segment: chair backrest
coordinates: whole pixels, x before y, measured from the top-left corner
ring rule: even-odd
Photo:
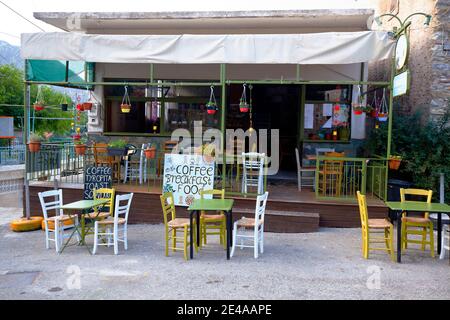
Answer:
[[[267,190],[264,194],[258,196],[256,200],[255,219],[255,228],[258,228],[264,222],[264,218],[267,201],[269,192],[268,194]]]
[[[249,152],[251,153],[242,153],[243,171],[243,183],[249,186],[256,186],[258,189],[258,193],[262,193],[263,189],[263,180],[264,168],[265,154],[263,153]]]
[[[326,153],[327,152],[333,152],[336,150],[333,148],[317,148],[315,149],[316,151],[316,156],[318,156]]]
[[[112,215],[114,211],[114,209],[115,189],[111,188],[102,188],[98,189],[95,189],[93,193],[93,199],[100,200],[101,200],[105,199],[109,201],[102,207],[100,211],[103,212],[107,212],[111,214]]]
[[[324,170],[323,168],[324,173],[333,173],[342,172],[343,170],[344,161],[342,160],[324,160]],[[327,152],[324,154],[328,157],[344,157],[346,153],[342,152],[343,153],[335,152]]]
[[[207,195],[212,195],[214,199],[216,195],[216,198],[223,199],[225,198],[225,189],[212,189],[210,190],[202,190],[200,191],[200,195],[201,199],[204,199],[204,196]]]
[[[63,204],[63,196],[62,189],[57,189],[59,190],[52,190],[41,192],[38,193],[38,195],[40,202],[43,214],[45,219],[48,219],[48,212],[51,210],[56,210],[56,214],[63,215],[63,210],[59,209]]]
[[[163,214],[164,219],[164,223],[167,227],[167,223],[171,220],[174,220],[176,217],[176,213],[173,194],[172,192],[164,192],[160,197]],[[169,221],[168,215],[172,215],[171,216]]]
[[[357,191],[357,197],[359,208],[361,223],[363,229],[366,229],[368,225],[368,211],[367,207],[366,196],[361,194],[360,191]]]
[[[104,162],[102,163],[111,161],[111,157],[108,154],[107,147],[108,149],[108,144],[104,143],[95,143],[93,147],[94,159],[95,163]]]
[[[128,218],[132,200],[134,194],[132,193],[128,193],[130,194],[117,195],[115,198],[115,203],[114,208],[115,206],[114,217],[115,223],[117,223],[119,218],[124,217],[126,222],[128,221]]]
[[[431,190],[420,189],[408,188],[410,189],[401,188],[400,190],[400,194],[401,202],[416,201],[431,203],[433,191]],[[416,198],[412,200],[407,199],[407,196],[413,196]],[[428,218],[429,214],[429,212],[425,212],[424,215],[425,218]],[[421,198],[422,199],[417,199],[417,198]],[[426,199],[422,198],[426,197]]]
[[[264,153],[250,152],[248,153],[242,153],[242,159],[244,170],[246,169],[257,170],[262,170],[262,169],[264,165],[265,155]]]

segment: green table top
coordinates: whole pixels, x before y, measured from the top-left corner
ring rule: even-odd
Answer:
[[[234,203],[234,199],[195,199],[192,204],[187,209],[191,211],[194,210],[217,211],[228,211],[232,209]]]
[[[102,205],[110,201],[107,199],[99,199],[97,200],[81,200],[67,204],[61,206],[61,209],[66,210],[83,210],[88,209]]]
[[[390,201],[384,203],[392,210],[408,211],[431,212],[435,212],[450,213],[450,206],[446,204],[436,203],[429,203],[412,201],[402,202],[388,202]]]

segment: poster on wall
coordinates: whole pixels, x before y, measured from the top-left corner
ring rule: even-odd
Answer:
[[[173,192],[174,196],[175,205],[184,206],[189,206],[194,199],[200,198],[200,190],[213,190],[214,180],[214,172],[215,168],[214,163],[214,158],[206,156],[198,155],[170,154],[165,154],[163,186],[163,192]]]
[[[349,121],[349,106],[344,104],[336,104],[333,109],[333,121],[332,125],[335,127],[347,126]]]

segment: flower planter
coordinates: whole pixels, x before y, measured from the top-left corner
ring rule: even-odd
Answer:
[[[77,104],[76,109],[79,111],[84,111],[84,108],[82,104]]]
[[[120,106],[122,114],[123,113],[129,113],[131,109],[131,105],[127,104],[121,104]]]
[[[82,104],[83,111],[90,111],[92,107],[93,104],[90,102],[86,102]]]
[[[73,139],[77,141],[81,139],[81,135],[79,134],[75,134],[73,137]]]
[[[400,159],[390,159],[389,162],[389,169],[394,170],[398,170],[400,166],[402,160]]]
[[[239,106],[240,110],[240,112],[245,113],[247,113],[249,110],[249,104],[245,103],[241,103]]]
[[[35,103],[33,106],[35,111],[40,111],[44,110],[45,107],[43,107],[45,106],[39,103]]]
[[[41,148],[41,142],[29,142],[28,145],[29,151],[33,153],[39,152]]]
[[[388,115],[383,113],[379,113],[378,115],[378,119],[380,122],[384,122],[387,121],[388,117]]]
[[[145,148],[144,153],[146,158],[149,159],[154,159],[156,155],[156,148],[154,147],[146,149]]]
[[[363,111],[361,110],[353,110],[354,114],[357,115],[362,115],[363,113]]]
[[[116,148],[108,147],[107,149],[109,157],[110,156],[125,156],[127,153],[127,148]]]
[[[60,107],[61,105],[61,111],[67,111],[68,109],[68,104],[66,103],[61,103]]]
[[[75,151],[77,155],[85,155],[87,147],[85,144],[76,144],[75,147]]]

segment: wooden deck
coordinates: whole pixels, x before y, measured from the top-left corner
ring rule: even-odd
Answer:
[[[341,201],[317,200],[312,189],[305,189],[299,192],[295,183],[278,183],[268,185],[269,196],[266,219],[266,230],[274,232],[315,232],[319,227],[360,227],[359,209],[356,201]],[[114,187],[118,193],[135,192],[130,217],[130,223],[162,223],[162,217],[160,201],[161,188],[158,186],[130,184],[126,185],[121,184]],[[31,182],[30,187],[30,207],[32,215],[42,215],[41,210],[37,194],[36,193],[55,188],[51,182]],[[254,197],[248,197],[236,196],[233,211],[233,218],[237,219],[244,215],[249,217],[255,204]],[[388,210],[382,201],[376,198],[368,198],[369,217],[374,218],[388,217]],[[79,184],[61,184],[60,187],[64,189],[64,203],[71,202],[81,199],[83,186]],[[178,207],[177,214],[181,217],[187,217],[188,213],[184,207]]]

